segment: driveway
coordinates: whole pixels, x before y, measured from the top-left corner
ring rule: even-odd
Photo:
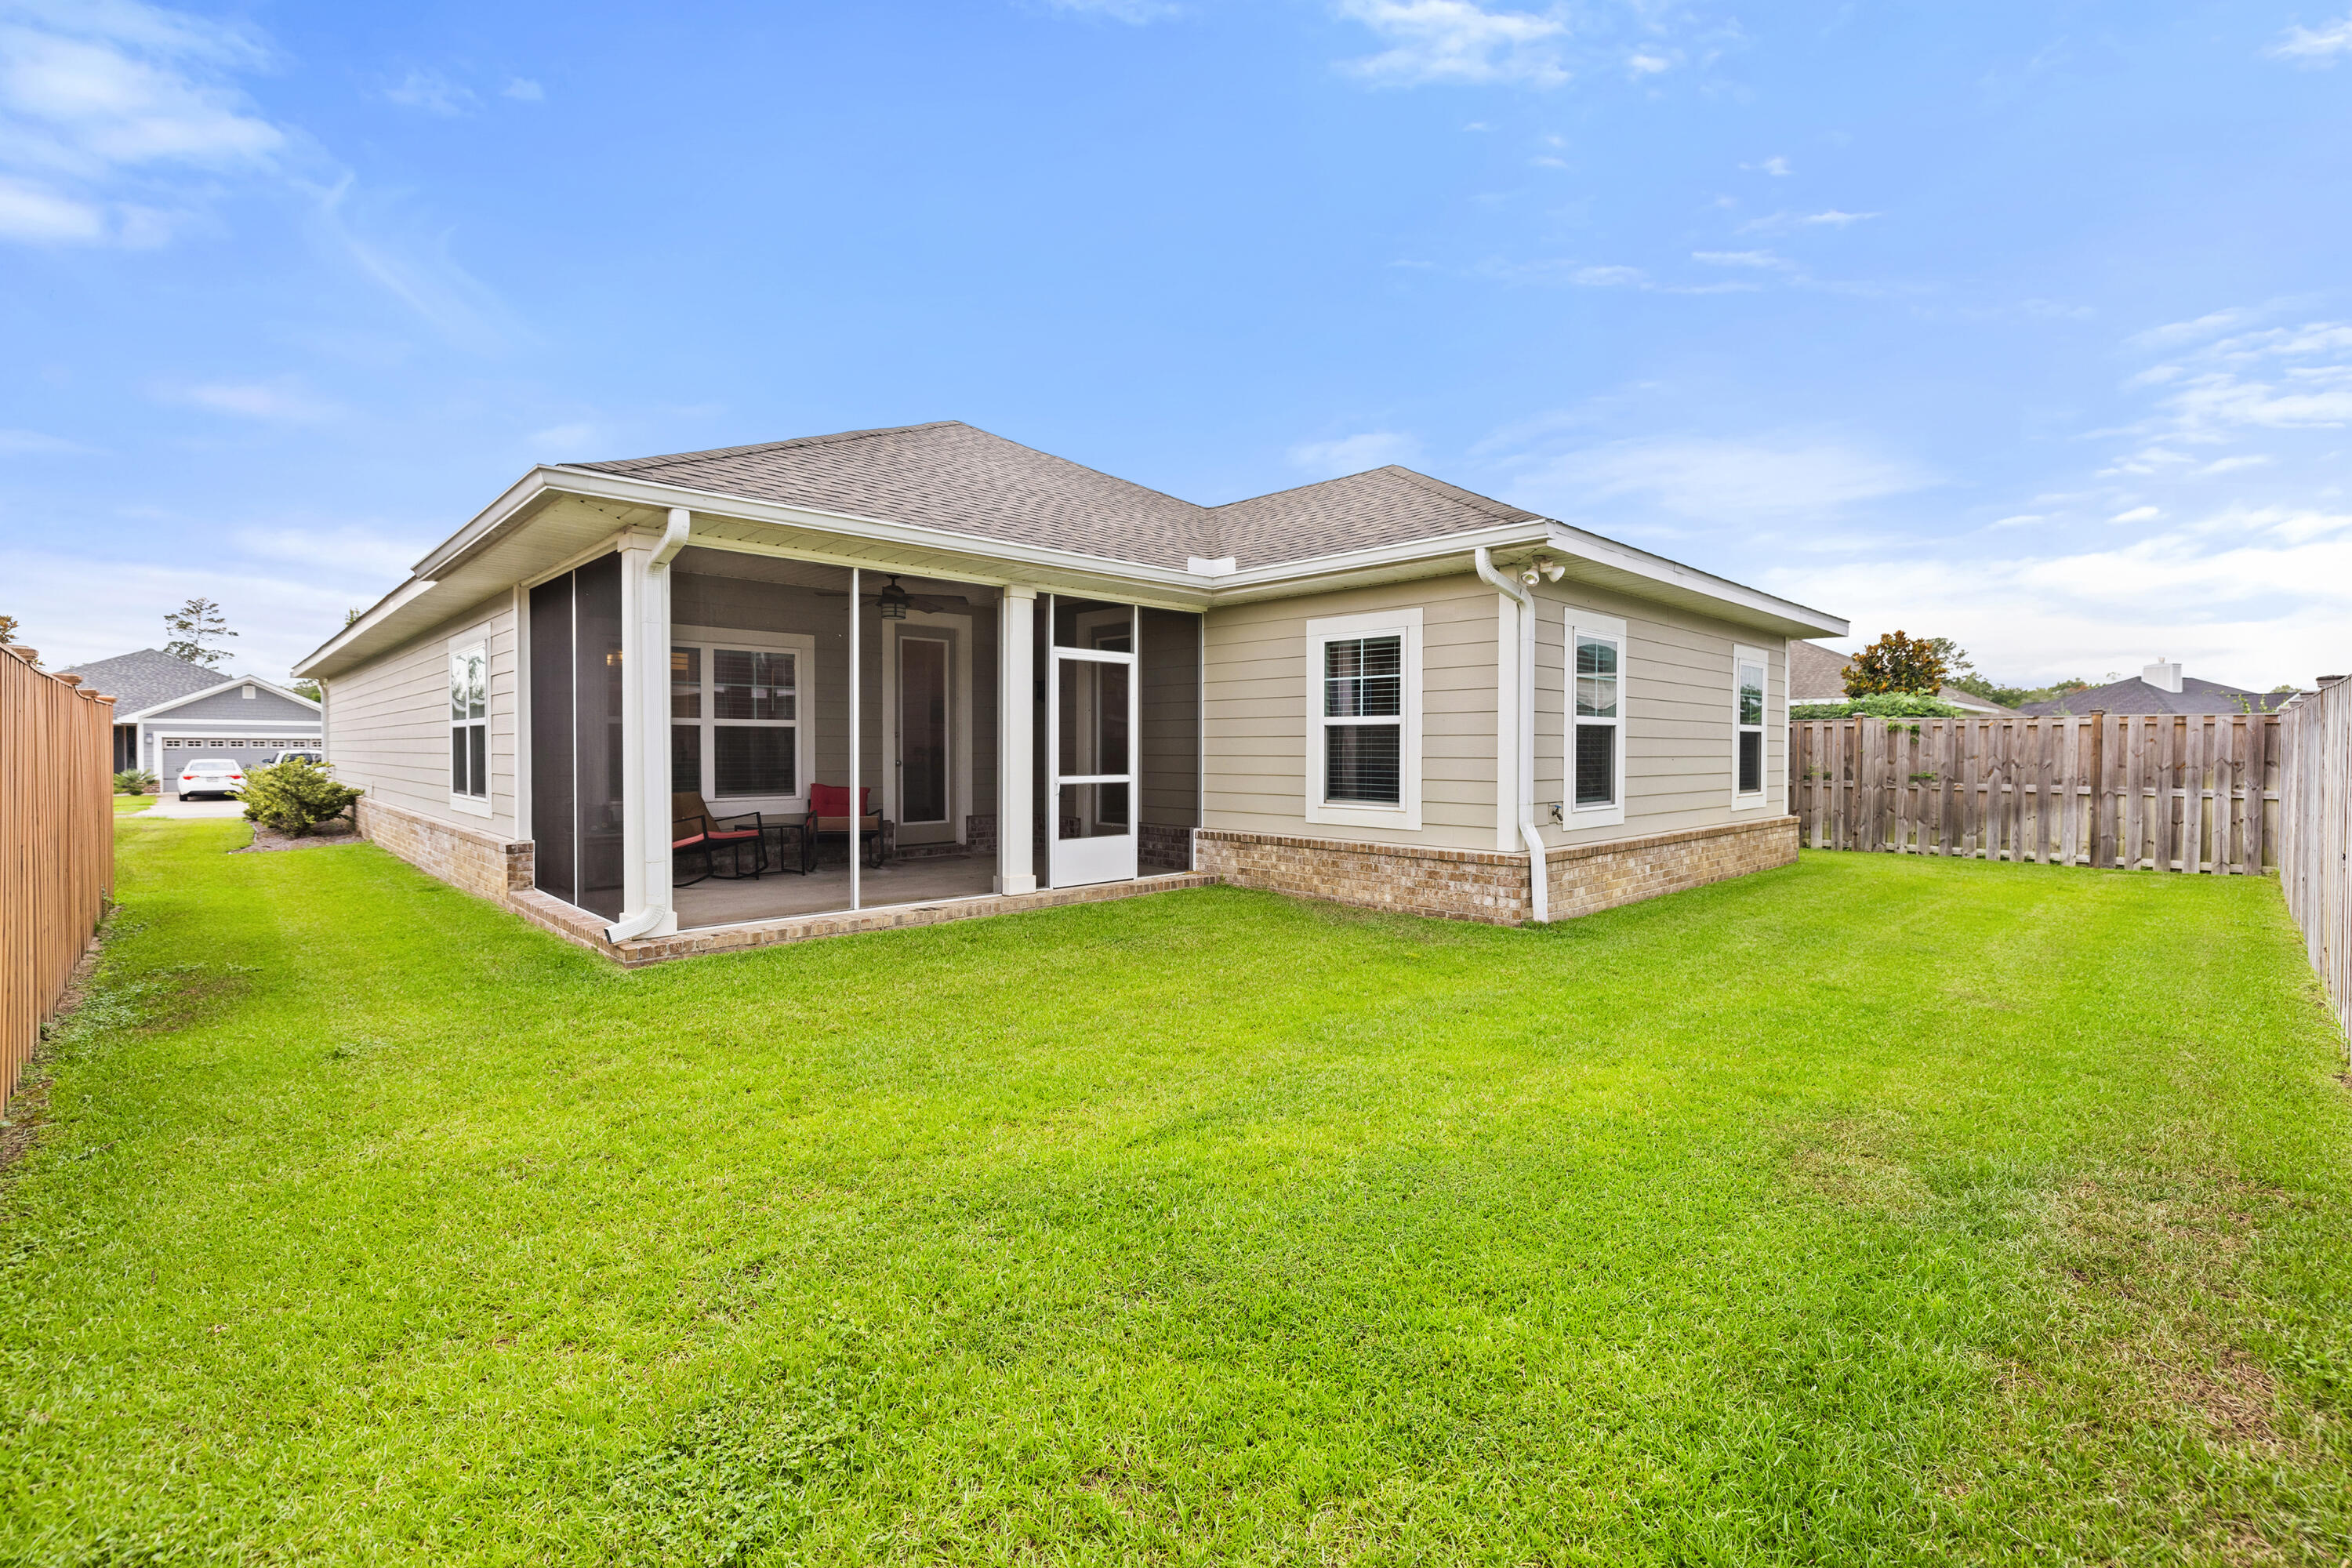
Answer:
[[[141,815],[148,818],[193,818],[201,819],[242,818],[244,808],[242,803],[235,800],[183,800],[173,796],[157,796],[152,805]]]

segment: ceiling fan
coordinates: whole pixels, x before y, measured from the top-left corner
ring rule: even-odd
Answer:
[[[903,619],[908,608],[928,614],[968,606],[970,601],[962,595],[912,594],[898,584],[898,574],[891,574],[886,585],[877,592],[861,595],[862,598],[876,603],[884,619]],[[821,596],[847,596],[846,589],[820,588],[814,591]]]

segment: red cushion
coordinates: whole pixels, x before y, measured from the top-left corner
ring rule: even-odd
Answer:
[[[757,830],[729,830],[713,832],[709,836],[715,841],[730,841],[751,839],[759,837]]]
[[[675,850],[694,846],[703,841],[703,836],[698,834],[685,838],[673,840],[673,849]]]
[[[809,808],[813,815],[831,816],[846,816],[852,815],[848,806],[848,788],[845,786],[812,784],[809,793]],[[866,815],[872,786],[861,786],[858,793],[858,810],[856,815]]]

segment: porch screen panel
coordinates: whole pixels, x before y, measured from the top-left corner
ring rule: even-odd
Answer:
[[[1185,870],[1191,868],[1191,830],[1200,826],[1202,616],[1189,613],[1145,607],[1141,612],[1139,777],[1138,781],[1139,866],[1157,870]]]
[[[608,554],[574,572],[574,676],[578,889],[572,903],[612,919],[621,914],[624,868],[622,600],[622,567],[618,554]]]
[[[944,640],[905,637],[898,645],[900,676],[899,715],[901,816],[908,823],[934,823],[947,820],[949,781],[949,646]]]
[[[534,875],[537,887],[567,902],[576,901],[574,773],[572,577],[568,574],[532,589],[530,596],[531,791]]]

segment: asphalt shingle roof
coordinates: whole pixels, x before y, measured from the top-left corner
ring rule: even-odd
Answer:
[[[1194,504],[1020,445],[960,422],[941,422],[697,452],[566,465],[709,492],[780,502],[1144,563],[1182,567],[1191,557],[1234,557],[1245,567],[1528,521],[1537,515],[1394,466],[1213,508]]]
[[[2183,691],[2175,694],[2136,677],[2100,687],[2068,693],[2056,699],[2022,705],[2018,711],[2031,715],[2061,714],[2084,717],[2096,711],[2125,715],[2167,714],[2234,714],[2252,710],[2259,712],[2275,710],[2292,693],[2264,694],[2195,678],[2183,678]]]
[[[232,678],[227,672],[191,663],[152,647],[78,666],[59,672],[81,676],[85,689],[116,697],[115,713],[119,718],[216,686]]]

